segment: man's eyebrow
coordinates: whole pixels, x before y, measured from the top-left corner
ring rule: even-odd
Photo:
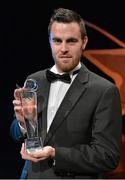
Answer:
[[[67,42],[71,41],[74,42],[78,41],[78,39],[74,37],[71,37],[66,40]]]
[[[52,40],[61,40],[61,38],[57,37],[53,37]]]

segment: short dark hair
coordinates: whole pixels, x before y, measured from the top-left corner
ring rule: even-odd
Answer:
[[[84,36],[87,36],[85,25],[84,21],[83,20],[79,14],[72,10],[61,8],[54,10],[54,12],[50,20],[48,28],[48,33],[50,36],[51,27],[52,25],[55,21],[61,23],[59,22],[64,23],[68,23],[75,22],[79,24],[81,32],[81,37],[84,38]]]

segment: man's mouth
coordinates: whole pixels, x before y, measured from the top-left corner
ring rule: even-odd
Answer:
[[[71,59],[73,57],[69,56],[63,56],[65,55],[61,56],[58,58],[65,59]]]

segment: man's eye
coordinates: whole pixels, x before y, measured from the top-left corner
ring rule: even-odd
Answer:
[[[61,40],[59,39],[53,39],[53,42],[56,43],[61,43]]]
[[[77,39],[70,39],[66,42],[71,43],[76,43],[77,41]]]

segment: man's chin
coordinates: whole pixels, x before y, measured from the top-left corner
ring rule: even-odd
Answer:
[[[73,70],[74,69],[74,65],[73,67],[70,63],[61,63],[63,64],[58,64],[58,68],[63,72],[69,72]]]
[[[61,70],[64,72],[69,72],[73,70],[73,68],[69,67],[71,68],[67,67],[63,67]]]

